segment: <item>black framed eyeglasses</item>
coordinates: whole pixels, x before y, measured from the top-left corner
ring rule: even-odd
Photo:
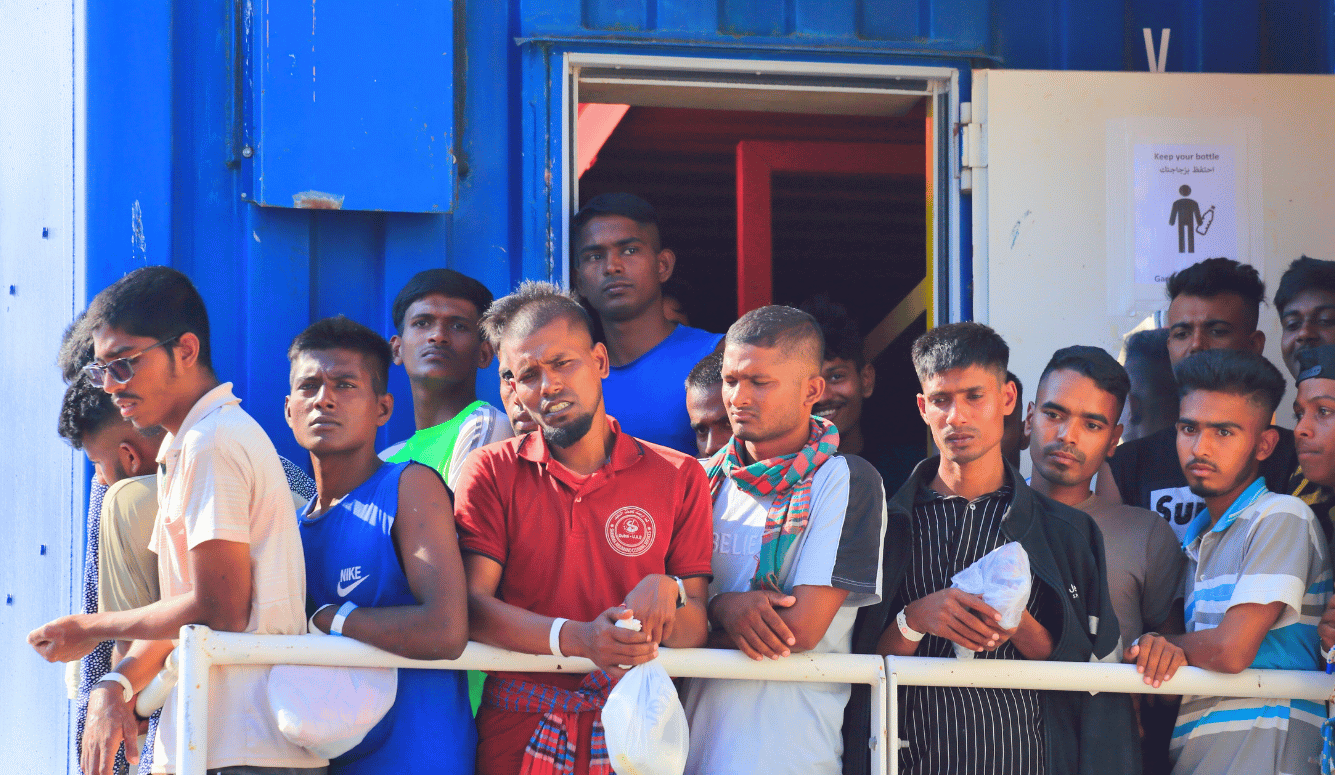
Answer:
[[[131,380],[134,374],[133,362],[149,351],[177,339],[186,332],[181,332],[144,348],[136,354],[115,359],[105,364],[92,363],[84,366],[83,370],[88,376],[93,385],[97,387],[105,387],[108,378],[119,384],[124,384]]]

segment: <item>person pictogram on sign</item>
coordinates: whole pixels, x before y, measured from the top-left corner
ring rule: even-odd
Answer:
[[[1177,224],[1178,230],[1179,253],[1194,253],[1194,242],[1195,230],[1203,221],[1199,205],[1195,200],[1188,198],[1191,193],[1191,188],[1187,185],[1183,185],[1178,189],[1183,198],[1176,200],[1173,204],[1170,216],[1169,225]]]

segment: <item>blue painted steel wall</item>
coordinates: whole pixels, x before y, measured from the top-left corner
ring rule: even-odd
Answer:
[[[476,2],[469,7],[456,37],[470,41],[460,79],[453,57],[442,62],[464,104],[454,111],[446,94],[443,113],[458,125],[459,139],[452,149],[459,171],[452,214],[305,210],[259,206],[244,198],[253,191],[252,163],[239,153],[252,138],[250,111],[256,86],[243,59],[250,51],[237,41],[238,12],[231,4],[188,2],[135,4],[134,10],[108,0],[88,0],[88,287],[91,295],[135,267],[151,263],[178,266],[195,280],[210,307],[216,368],[222,379],[235,381],[244,406],[265,426],[282,454],[307,463],[282,421],[282,397],[286,392],[286,345],[313,319],[341,313],[390,334],[389,308],[397,291],[413,273],[431,266],[451,266],[479,278],[498,294],[509,289],[522,272],[517,262],[512,130],[518,111],[513,82],[517,52],[511,41],[510,15],[504,3]],[[390,385],[401,402],[381,441],[403,438],[413,430],[406,378],[395,368]],[[479,381],[482,397],[495,397],[495,379],[487,371]],[[395,179],[373,168],[361,171],[370,186]]]
[[[286,384],[284,346],[311,319],[341,312],[390,334],[388,307],[401,283],[422,267],[447,265],[478,277],[499,295],[523,277],[561,277],[558,247],[565,238],[560,215],[560,53],[573,50],[945,65],[961,69],[965,100],[971,65],[1143,70],[1142,26],[1173,28],[1169,69],[1330,71],[1332,0],[1286,4],[1282,10],[1257,0],[1158,2],[1147,0],[912,0],[512,0],[508,3],[456,0],[452,58],[454,97],[452,134],[458,171],[451,213],[316,211],[254,205],[256,159],[240,155],[251,144],[264,160],[264,134],[255,128],[255,59],[264,60],[263,41],[244,39],[252,0],[125,4],[88,0],[88,287],[93,293],[136,265],[165,262],[187,271],[203,290],[213,316],[218,372],[237,383],[240,394],[286,455],[302,458],[282,423],[280,407]],[[385,66],[395,45],[371,40],[367,49],[379,76],[416,98],[421,61],[407,60],[399,72]],[[385,439],[406,436],[412,425],[403,401]],[[373,168],[360,170],[366,188],[382,187],[394,175]],[[396,369],[391,388],[406,400],[406,382]],[[422,35],[441,36],[441,23],[422,25]],[[344,175],[347,195],[356,198],[357,178]],[[495,393],[488,373],[480,381],[484,397]],[[336,110],[320,120],[338,122]]]

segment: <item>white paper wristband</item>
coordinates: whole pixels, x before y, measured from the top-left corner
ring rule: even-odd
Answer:
[[[315,623],[315,618],[323,611],[328,608],[338,608],[337,604],[330,603],[321,606],[312,614],[308,621],[308,632],[316,633],[321,632]]]
[[[122,687],[123,693],[123,701],[128,703],[134,696],[134,691],[131,683],[128,678],[121,674],[113,671],[107,673],[100,678],[98,682],[104,682],[109,681],[117,683]]]
[[[341,605],[331,622],[330,631],[330,635],[340,636],[344,635],[342,631],[346,620],[350,613],[358,607],[355,603],[348,601]]]
[[[560,635],[562,627],[569,620],[565,618],[556,618],[553,622],[549,634],[549,646],[551,654],[561,658],[565,657],[560,648]]]
[[[896,618],[898,628],[905,640],[915,643],[919,642],[924,638],[925,634],[917,631],[908,625],[905,611],[901,609]]]

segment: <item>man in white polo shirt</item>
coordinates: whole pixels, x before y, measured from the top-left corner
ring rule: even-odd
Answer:
[[[216,630],[268,634],[301,634],[304,630],[304,563],[296,518],[284,473],[272,444],[258,424],[240,408],[229,383],[220,384],[211,367],[207,313],[200,295],[184,274],[156,265],[130,273],[94,298],[84,322],[93,337],[95,361],[86,369],[89,378],[108,392],[122,415],[139,427],[163,426],[168,432],[158,453],[158,513],[149,547],[157,554],[161,601],[129,611],[65,616],[31,632],[28,642],[51,662],[77,659],[106,639],[134,640],[127,655],[91,691],[81,760],[84,775],[108,774],[122,741],[134,739],[136,724],[131,702],[162,666],[183,624],[204,624]],[[211,671],[207,768],[211,775],[271,775],[324,772],[326,762],[283,738],[266,699],[268,666],[226,666]],[[158,731],[153,772],[176,772],[176,691],[167,700]]]

